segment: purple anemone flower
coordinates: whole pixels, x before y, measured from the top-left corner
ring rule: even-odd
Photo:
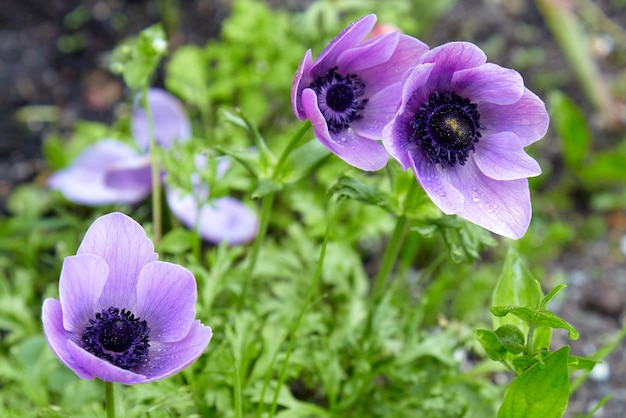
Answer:
[[[86,148],[71,165],[52,174],[48,180],[48,187],[54,190],[59,190],[68,200],[81,205],[93,206],[109,204],[133,204],[142,200],[150,194],[152,188],[151,179],[151,163],[148,157],[140,154],[129,146],[121,142],[110,139],[104,139]]]
[[[136,204],[149,195],[152,190],[151,161],[149,155],[138,152],[124,143],[111,139],[103,139],[85,149],[81,155],[68,167],[53,173],[49,179],[48,185],[51,189],[58,190],[69,200],[78,204],[90,206],[109,204]],[[148,89],[148,100],[152,113],[157,144],[168,150],[175,141],[187,141],[191,136],[191,126],[181,103],[173,96],[161,89]],[[150,141],[146,114],[143,109],[137,107],[133,112],[131,120],[131,129],[136,143],[144,152],[148,150]]]
[[[524,147],[542,138],[547,130],[549,119],[543,102],[525,86],[520,73],[487,62],[483,51],[471,43],[452,42],[433,49],[422,56],[416,66],[407,72],[403,87],[401,104],[391,123],[384,128],[383,143],[391,155],[406,169],[411,167],[418,182],[437,206],[446,214],[456,214],[495,233],[515,239],[522,237],[529,226],[532,211],[527,177],[540,175],[541,170],[537,162],[524,152]]]
[[[367,15],[346,28],[327,46],[313,63],[311,50],[307,51],[296,73],[292,87],[292,107],[299,120],[309,119],[313,126],[316,138],[328,149],[349,164],[363,170],[379,170],[387,164],[388,154],[377,140],[381,140],[383,127],[391,120],[399,104],[402,76],[405,71],[415,65],[419,57],[428,50],[427,46],[417,39],[395,32],[385,34],[363,41],[376,23],[376,15]]]
[[[60,300],[49,298],[44,301],[42,311],[43,328],[48,344],[56,356],[82,379],[98,379],[126,384],[143,383],[161,379],[176,373],[190,365],[203,353],[212,336],[211,328],[194,319],[197,293],[195,279],[190,271],[176,264],[158,261],[152,244],[139,224],[127,216],[116,212],[98,218],[88,230],[75,256],[65,257],[59,281]]]
[[[166,198],[171,211],[187,228],[192,229],[197,227],[198,233],[203,240],[216,244],[227,241],[229,245],[240,245],[248,243],[256,236],[258,229],[258,220],[256,214],[240,200],[228,196],[210,200],[208,185],[200,180],[199,174],[195,173],[191,177],[192,194],[185,194],[177,188],[166,184]],[[228,159],[222,159],[217,165],[217,171],[216,175],[218,179],[223,176],[229,167]],[[206,164],[206,156],[198,155],[195,162],[197,167],[201,170]]]
[[[175,141],[183,142],[189,140],[191,136],[191,125],[181,102],[175,97],[163,89],[155,88],[149,88],[147,94],[147,98],[153,121],[153,126],[156,143],[165,150],[169,149]],[[141,149],[145,151],[149,150],[150,146],[150,140],[148,120],[145,111],[142,107],[141,94],[135,100],[131,123],[131,131],[134,139]]]

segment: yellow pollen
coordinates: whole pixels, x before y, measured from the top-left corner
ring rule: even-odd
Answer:
[[[464,131],[462,127],[460,127],[458,121],[454,118],[446,118],[445,123],[450,129],[460,137],[464,135]]]

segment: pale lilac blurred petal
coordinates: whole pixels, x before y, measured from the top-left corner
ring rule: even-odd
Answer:
[[[231,245],[239,245],[247,243],[255,237],[258,230],[258,219],[255,213],[239,200],[229,197],[224,197],[207,202],[202,201],[202,206],[199,211],[195,195],[185,194],[172,187],[166,187],[166,196],[170,210],[187,228],[194,229],[197,225],[199,235],[203,240],[213,243],[227,242]]]
[[[169,149],[176,140],[183,142],[187,140],[191,137],[191,125],[184,108],[181,102],[175,97],[163,89],[155,88],[150,88],[147,94],[147,100],[150,107],[153,123],[153,130],[157,144],[165,149]],[[133,137],[142,150],[147,151],[150,147],[150,134],[148,121],[145,110],[143,108],[140,95],[135,101],[131,122],[131,130]]]
[[[161,342],[177,342],[186,336],[195,316],[196,290],[196,283],[192,273],[187,269],[175,264],[159,261],[155,261],[144,266],[140,273],[137,285],[137,305],[136,314],[150,325],[151,338]]]
[[[119,190],[151,190],[152,186],[152,169],[151,158],[146,155],[134,158],[116,162],[110,165],[105,172],[105,178],[104,182],[107,187],[113,188]]]
[[[85,149],[70,166],[52,174],[48,180],[48,185],[51,189],[60,191],[66,198],[74,203],[91,206],[109,204],[134,204],[144,199],[151,191],[151,183],[146,184],[142,182],[135,182],[133,187],[127,187],[119,188],[114,185],[107,185],[106,181],[109,170],[117,165],[121,165],[136,161],[139,157],[137,152],[125,144],[118,141],[105,139]]]

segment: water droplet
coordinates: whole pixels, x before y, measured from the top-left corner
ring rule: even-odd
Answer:
[[[475,203],[479,203],[481,201],[480,198],[479,198],[475,196],[472,199],[473,202]]]

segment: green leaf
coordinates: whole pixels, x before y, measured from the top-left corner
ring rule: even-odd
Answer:
[[[319,140],[314,139],[297,148],[290,154],[282,168],[279,179],[287,183],[292,183],[298,181],[306,175],[318,164],[331,154],[326,147],[321,144]]]
[[[533,275],[524,263],[516,250],[510,248],[506,257],[501,275],[495,287],[492,298],[492,306],[498,306],[536,307],[540,301],[541,295]],[[513,317],[503,318],[506,314],[500,315],[493,314],[501,318],[493,318],[493,328],[496,329],[505,324],[511,324],[516,326],[526,333],[528,329],[527,325],[522,321]]]
[[[581,108],[565,94],[559,91],[554,91],[548,97],[548,107],[550,111],[550,117],[551,123],[562,142],[564,162],[572,169],[578,171],[583,167],[584,160],[588,155],[591,142],[591,132],[587,123],[587,117]]]
[[[157,249],[157,253],[165,252],[173,254],[181,254],[187,251],[191,248],[192,237],[193,233],[192,232],[182,228],[176,228],[165,234],[159,243]]]
[[[343,174],[328,192],[343,198],[355,199],[361,202],[380,207],[394,214],[394,209],[391,198],[389,195],[373,185],[367,184],[355,178],[344,175]]]
[[[243,113],[240,109],[235,109],[235,113],[224,110],[223,114],[227,120],[233,124],[242,128],[248,133],[253,140],[259,155],[259,173],[268,177],[271,175],[271,170],[275,162],[276,158],[267,146],[264,139],[258,130],[256,125],[248,118]]]
[[[113,50],[111,62],[111,72],[123,74],[122,75],[126,84],[133,89],[147,88],[150,84],[150,80],[160,61],[167,51],[168,46],[164,30],[159,23],[146,28],[141,32],[139,36],[129,38]]]
[[[540,308],[541,308],[545,309],[553,298],[559,292],[563,289],[567,287],[565,284],[559,284],[554,288],[544,297],[540,303]]]
[[[280,183],[271,179],[260,179],[258,183],[257,188],[252,192],[251,196],[253,199],[257,199],[271,193],[276,192],[282,189],[283,185]]]
[[[179,96],[184,100],[195,105],[199,108],[203,109],[209,106],[207,62],[203,50],[196,46],[187,45],[179,47],[172,55],[166,67],[166,71],[165,84],[168,90]]]
[[[515,326],[510,324],[506,324],[497,329],[495,333],[498,339],[501,343],[506,349],[508,351],[514,354],[519,354],[523,351],[525,342],[525,338],[523,333],[519,328]]]
[[[565,346],[540,361],[536,363],[514,379],[506,390],[502,404],[498,412],[498,418],[561,418],[566,410],[570,394],[568,365],[569,347]]]
[[[579,334],[573,326],[552,312],[544,309],[533,309],[525,307],[515,306],[494,306],[489,309],[496,317],[504,317],[510,313],[525,322],[533,325],[537,328],[540,327],[544,327],[564,329],[568,331],[568,337],[573,340],[576,340],[579,336]]]
[[[477,329],[473,331],[474,337],[481,345],[490,359],[497,361],[501,361],[506,358],[507,350],[498,337],[495,332],[485,329]]]

